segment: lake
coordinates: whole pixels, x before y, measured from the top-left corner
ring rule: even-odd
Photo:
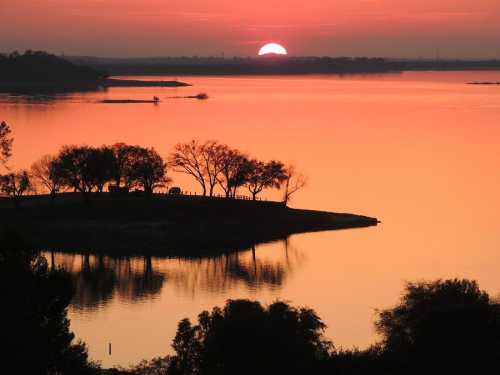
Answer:
[[[500,294],[500,86],[467,86],[468,81],[500,81],[500,72],[417,72],[367,76],[182,77],[194,87],[178,88],[114,88],[107,91],[37,98],[0,95],[0,119],[10,123],[16,140],[10,167],[27,168],[43,154],[56,153],[63,144],[107,145],[118,141],[155,147],[165,157],[179,141],[216,139],[266,160],[270,158],[293,162],[309,179],[309,185],[293,198],[292,207],[354,213],[377,217],[383,222],[377,227],[296,235],[286,241],[259,245],[246,251],[205,259],[113,258],[90,255],[47,253],[48,258],[71,271],[78,288],[70,313],[71,325],[77,336],[88,343],[91,357],[106,366],[132,364],[140,360],[167,354],[179,320],[224,303],[229,298],[251,298],[267,303],[280,299],[314,308],[328,326],[326,333],[339,348],[366,347],[377,340],[373,324],[377,309],[389,307],[397,302],[406,282],[442,278],[472,278],[493,296]],[[163,101],[159,104],[101,104],[100,99],[150,99],[155,95]],[[194,192],[197,187],[187,176],[171,173],[175,185]],[[204,101],[171,97],[193,95],[206,91],[210,98]],[[269,199],[279,199],[279,193],[270,191],[263,195]],[[108,355],[108,342],[113,342],[112,356]],[[171,79],[175,77],[151,77],[147,79]]]

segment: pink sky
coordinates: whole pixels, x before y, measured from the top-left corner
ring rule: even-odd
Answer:
[[[0,0],[0,50],[6,52],[11,50],[38,49],[74,55],[135,56],[217,55],[224,52],[226,56],[239,55],[255,55],[262,44],[270,41],[281,42],[292,55],[338,55],[412,57],[434,57],[439,49],[441,57],[481,58],[500,57],[500,0],[254,0],[250,1],[232,0]]]

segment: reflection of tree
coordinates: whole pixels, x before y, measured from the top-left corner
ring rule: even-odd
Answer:
[[[265,259],[266,251],[264,249],[260,255],[256,245],[246,251],[230,253],[215,257],[193,260],[179,260],[179,265],[174,272],[169,272],[169,281],[175,285],[177,289],[186,291],[193,295],[199,290],[215,294],[223,293],[236,288],[243,287],[251,290],[274,289],[280,288],[294,268],[303,258],[298,251],[287,244],[288,240],[283,242],[284,246],[284,252],[279,254],[275,259]]]
[[[58,254],[54,257],[56,266],[62,267],[72,274],[76,290],[73,300],[73,307],[80,309],[93,309],[109,302],[117,295],[122,299],[130,302],[146,298],[159,294],[165,279],[165,274],[153,270],[152,257],[138,258],[125,257],[121,258],[113,258],[105,256],[85,254],[81,255],[65,254]]]
[[[160,294],[167,277],[170,285],[179,291],[193,295],[200,291],[212,294],[220,294],[242,287],[250,290],[275,289],[280,288],[294,268],[302,259],[302,255],[290,245],[288,240],[284,240],[282,249],[261,249],[255,246],[246,251],[229,253],[215,257],[188,259],[177,258],[172,259],[145,257],[111,257],[100,255],[84,254],[80,255],[57,253],[46,254],[52,265],[63,268],[72,274],[76,289],[73,306],[78,309],[95,309],[117,298],[131,303],[153,298]]]

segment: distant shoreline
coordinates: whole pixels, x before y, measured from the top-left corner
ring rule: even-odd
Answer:
[[[382,74],[399,73],[409,71],[476,71],[495,70],[500,71],[500,60],[404,60],[379,58],[319,57],[299,57],[229,58],[178,57],[166,58],[121,58],[77,57],[65,57],[75,64],[89,66],[100,71],[104,71],[111,76],[152,76],[156,75],[179,76],[193,76],[206,75],[210,76],[257,75],[286,75],[319,74],[345,75],[358,74]]]
[[[189,87],[191,84],[175,80],[171,81],[145,80],[106,79],[105,79],[98,80],[49,80],[45,81],[41,80],[34,80],[20,81],[22,80],[0,82],[0,93],[46,93],[44,92],[54,93],[96,91],[114,87]]]

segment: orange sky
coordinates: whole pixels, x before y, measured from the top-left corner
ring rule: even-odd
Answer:
[[[422,57],[434,57],[438,48],[442,57],[500,58],[500,0],[254,0],[250,1],[232,0],[0,0],[0,50],[5,52],[15,49],[40,49],[75,55],[126,56],[215,55],[223,52],[227,55],[255,55],[262,44],[269,41],[281,42],[294,55],[348,55]]]

